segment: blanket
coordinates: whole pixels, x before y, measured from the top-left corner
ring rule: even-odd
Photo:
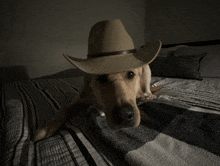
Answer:
[[[151,102],[142,102],[138,103],[142,116],[142,121],[140,126],[136,128],[128,128],[117,130],[113,130],[107,125],[106,118],[102,112],[91,106],[81,112],[78,117],[73,117],[56,135],[47,139],[34,143],[32,140],[37,128],[44,125],[47,120],[56,115],[61,107],[69,103],[78,97],[80,88],[83,84],[83,77],[71,77],[73,78],[51,79],[42,79],[32,80],[10,83],[3,86],[2,95],[2,139],[0,147],[4,152],[1,156],[1,162],[4,165],[92,165],[141,165],[139,166],[153,165],[220,165],[220,114],[219,110],[220,88],[216,81],[212,79],[203,81],[193,80],[154,78],[152,80],[153,84],[164,86],[164,88],[155,93],[158,98]],[[209,87],[206,89],[196,88],[198,86],[203,87]],[[193,84],[196,87],[190,89]]]

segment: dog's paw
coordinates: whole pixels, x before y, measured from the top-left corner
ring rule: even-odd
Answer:
[[[34,137],[34,141],[38,141],[44,139],[45,139],[52,136],[58,131],[61,126],[58,122],[58,124],[56,123],[52,123],[48,124],[45,126],[37,130],[37,131]]]
[[[47,135],[48,131],[47,128],[40,128],[40,130],[39,128],[35,134],[34,138],[34,142],[37,141],[47,138],[48,133]]]
[[[144,101],[151,101],[155,98],[157,97],[151,93],[144,93],[144,97],[141,99]]]

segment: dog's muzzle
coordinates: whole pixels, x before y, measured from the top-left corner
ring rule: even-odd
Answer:
[[[134,125],[135,121],[135,110],[133,106],[129,104],[125,104],[121,106],[118,106],[114,107],[113,112],[112,110],[112,115],[113,121],[115,125],[118,125],[126,127],[132,127]]]

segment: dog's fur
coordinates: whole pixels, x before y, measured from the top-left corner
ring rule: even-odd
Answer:
[[[154,96],[151,92],[150,88],[151,76],[151,71],[148,64],[143,67],[123,72],[113,74],[103,75],[86,75],[84,79],[85,84],[83,89],[78,100],[77,100],[72,104],[60,110],[61,111],[58,117],[52,121],[48,123],[42,128],[38,129],[35,136],[35,141],[43,139],[51,136],[65,123],[73,116],[77,115],[81,110],[86,109],[90,105],[95,103],[97,108],[103,110],[106,116],[109,126],[114,129],[117,129],[125,127],[135,127],[139,126],[141,117],[140,116],[140,112],[137,106],[136,102],[137,98],[142,99],[146,101],[153,100]]]

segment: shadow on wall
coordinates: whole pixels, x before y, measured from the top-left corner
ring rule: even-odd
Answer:
[[[8,67],[0,67],[0,78],[2,83],[7,83],[15,81],[24,80],[30,79],[29,78],[29,76],[27,68],[24,66],[12,66]]]

